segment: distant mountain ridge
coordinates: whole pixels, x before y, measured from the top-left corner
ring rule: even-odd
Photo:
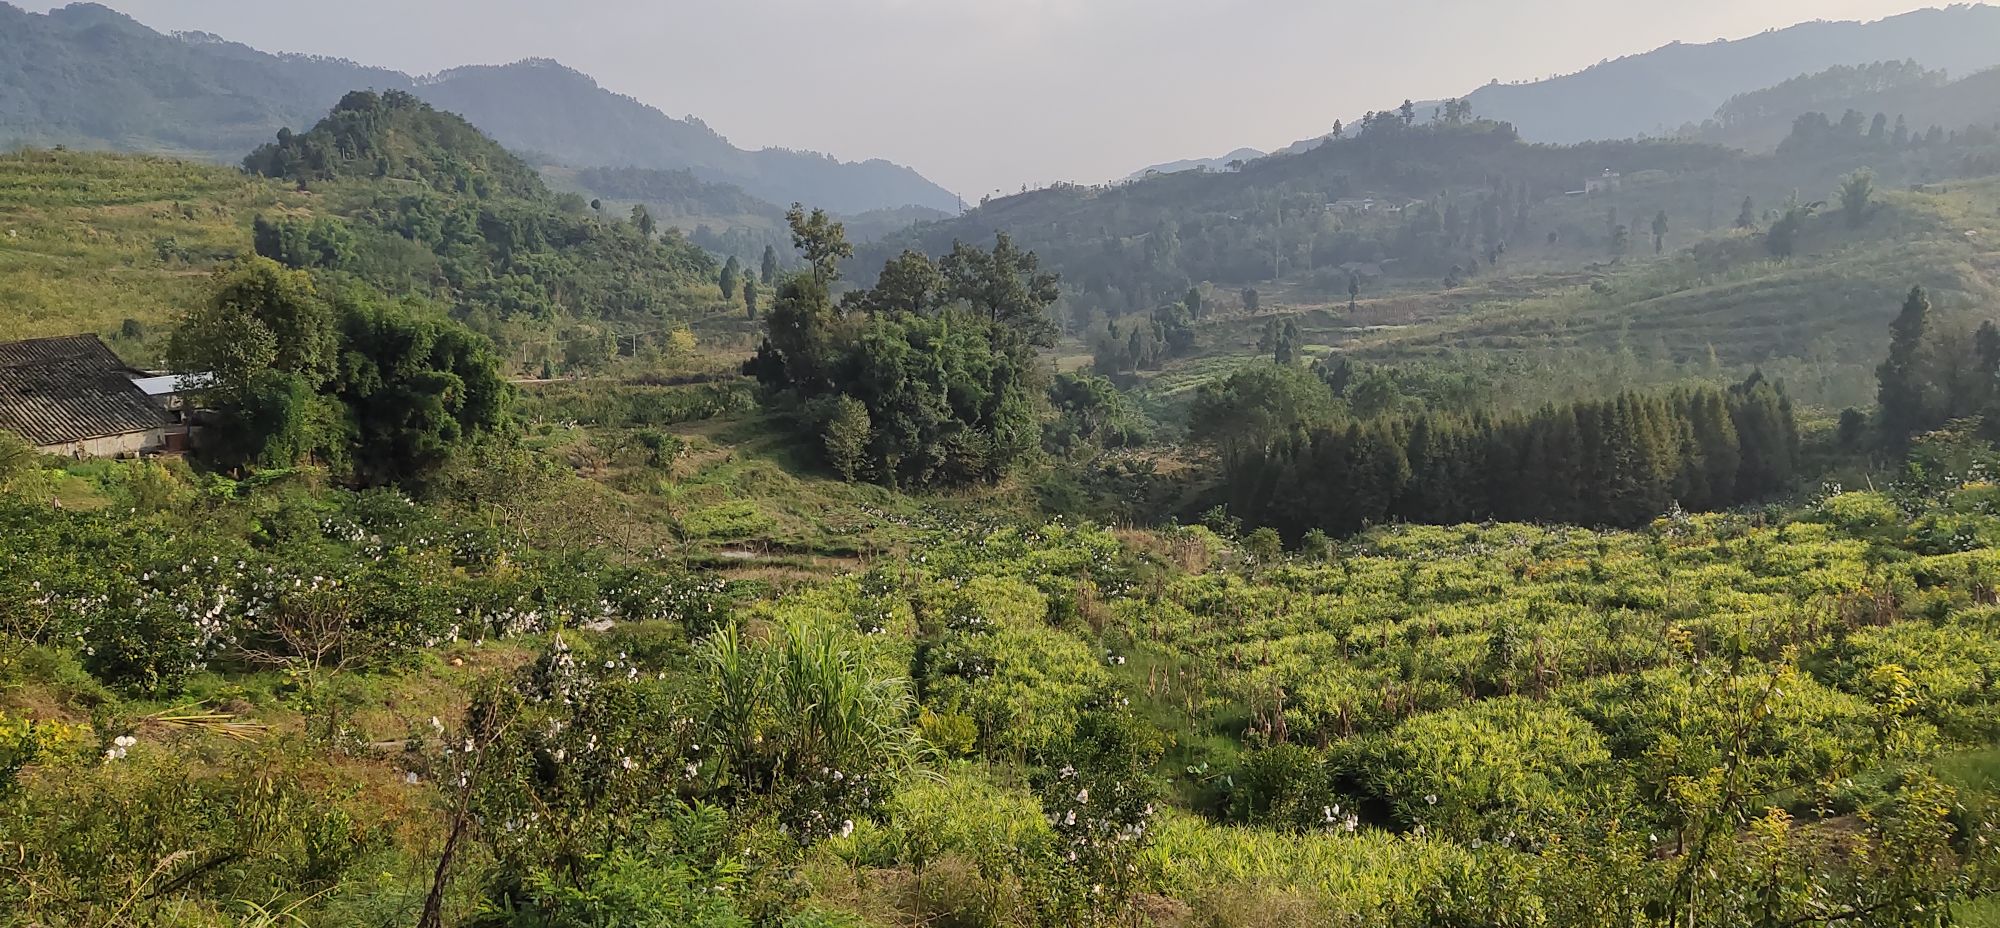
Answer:
[[[1211,171],[1228,170],[1233,163],[1251,161],[1268,156],[1269,153],[1253,148],[1241,148],[1217,158],[1203,159],[1188,159],[1149,166],[1131,175],[1127,179],[1136,179],[1151,174],[1174,174],[1192,170]]]
[[[534,59],[507,65],[461,67],[423,78],[334,58],[268,53],[206,33],[162,34],[115,10],[85,2],[37,14],[0,2],[0,145],[54,145],[158,152],[235,162],[283,128],[305,131],[352,89],[403,90],[465,117],[508,148],[578,167],[639,167],[691,171],[704,181],[735,185],[759,199],[780,203],[799,201],[851,213],[915,205],[956,212],[959,198],[911,169],[878,160],[850,163],[808,151],[738,149],[698,119],[676,119],[635,99],[605,90],[588,76],[549,60]]]
[[[1674,42],[1652,51],[1608,60],[1571,74],[1516,84],[1489,83],[1466,94],[1476,117],[1512,123],[1526,141],[1564,144],[1669,135],[1711,119],[1731,98],[1835,67],[1910,60],[1960,79],[2000,65],[2000,7],[1979,3],[1915,11],[1874,21],[1813,21],[1740,39],[1699,43]],[[1300,154],[1324,143],[1325,136],[1299,140],[1273,154]],[[1426,121],[1443,100],[1415,101],[1419,119]],[[1384,99],[1385,110],[1402,101]]]
[[[1872,22],[1809,22],[1741,39],[1698,44],[1674,43],[1647,53],[1607,61],[1573,74],[1527,84],[1490,84],[1467,95],[1479,116],[1513,123],[1526,140],[1565,143],[1665,134],[1709,118],[1731,97],[1839,65],[1910,60],[1960,78],[2000,64],[2000,7],[1967,3],[1942,9],[1924,9]]]

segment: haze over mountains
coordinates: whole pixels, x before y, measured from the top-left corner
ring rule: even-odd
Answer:
[[[1809,22],[1737,40],[1695,44],[1677,42],[1646,53],[1606,61],[1577,73],[1533,82],[1485,85],[1466,95],[1478,117],[1513,123],[1526,141],[1560,143],[1668,135],[1711,118],[1732,97],[1837,66],[1909,60],[1961,79],[2000,64],[2000,7],[1968,4],[1913,12],[1872,22]],[[1196,159],[1148,167],[1165,174],[1203,166],[1218,170],[1243,153],[1235,152],[1217,159]],[[1313,137],[1280,150],[1295,153],[1316,147],[1323,139]],[[1416,107],[1426,119],[1440,101],[1420,101]],[[1384,98],[1384,109],[1402,102]]]
[[[330,58],[270,54],[205,33],[162,34],[119,12],[94,4],[77,4],[37,15],[0,3],[0,145],[32,144],[163,152],[234,162],[287,126],[300,131],[318,121],[346,91],[362,88],[407,90],[467,118],[513,150],[575,167],[634,167],[689,171],[705,182],[739,186],[750,195],[774,204],[805,201],[850,214],[912,205],[955,211],[959,198],[910,169],[882,161],[851,163],[808,151],[738,149],[698,119],[676,119],[647,104],[605,90],[587,75],[547,60],[458,68],[425,78]]]

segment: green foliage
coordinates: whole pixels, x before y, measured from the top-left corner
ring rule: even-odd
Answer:
[[[1874,174],[1865,169],[1851,175],[1843,181],[1839,193],[1843,217],[1850,228],[1859,228],[1867,222],[1875,209],[1872,199],[1874,192]]]
[[[1144,416],[1124,393],[1107,379],[1082,372],[1056,375],[1049,385],[1049,403],[1054,416],[1043,425],[1043,447],[1053,454],[1071,456],[1090,448],[1119,449],[1147,444],[1151,430]]]
[[[702,775],[714,777],[716,793],[734,804],[759,808],[786,826],[787,833],[804,842],[853,829],[853,822],[882,802],[914,759],[917,748],[907,681],[873,675],[848,633],[796,622],[766,641],[749,641],[735,625],[716,632],[702,645],[701,664],[706,683],[704,741],[715,748]]]
[[[1935,422],[1933,410],[1935,405],[1927,393],[1931,386],[1919,366],[1924,362],[1921,356],[1930,324],[1930,302],[1922,287],[1914,287],[1910,292],[1898,316],[1891,326],[1892,336],[1888,356],[1877,371],[1882,425],[1886,435],[1893,440],[1900,440]]]
[[[333,394],[345,405],[354,442],[353,454],[355,473],[363,482],[380,483],[422,478],[443,464],[456,448],[506,428],[511,390],[501,376],[490,343],[459,325],[397,307],[363,305],[348,308],[343,321],[339,378]]]
[[[300,269],[318,268],[332,270],[346,269],[354,259],[354,246],[351,233],[340,219],[322,216],[309,221],[287,217],[273,221],[261,215],[253,223],[253,245],[257,254],[291,268]]]
[[[916,674],[923,703],[934,711],[965,716],[976,724],[981,748],[1015,756],[1050,746],[1062,738],[1108,681],[1104,662],[1077,638],[1046,626],[1047,598],[1038,591],[1018,580],[978,578],[958,589],[942,590],[923,606]]]
[[[213,392],[224,404],[245,400],[253,380],[268,370],[301,377],[309,388],[316,389],[333,376],[337,351],[333,308],[318,293],[310,276],[300,271],[288,271],[269,259],[255,257],[216,277],[212,298],[190,309],[176,327],[168,356],[175,369],[187,372],[207,372],[213,375]]]
[[[38,456],[33,447],[13,432],[0,430],[0,491],[4,491],[14,479],[26,473],[36,465]]]
[[[719,280],[722,291],[722,295],[725,300],[734,300],[737,296],[739,286],[742,280],[742,273],[739,261],[732,255],[723,266]]]
[[[1788,205],[1781,217],[1768,230],[1765,237],[1766,245],[1771,255],[1778,258],[1789,258],[1795,254],[1807,223],[1818,211],[1823,204],[1818,202],[1808,203],[1799,203],[1795,201]]]
[[[36,789],[0,800],[0,831],[21,844],[22,855],[0,864],[0,903],[15,913],[46,912],[81,921],[158,917],[179,910],[181,917],[219,922],[230,899],[266,899],[325,892],[359,876],[357,870],[387,839],[386,829],[336,790],[313,786],[304,775],[312,763],[295,742],[227,752],[209,773],[149,737],[96,766],[72,765]]]
[[[1439,414],[1320,424],[1309,430],[1250,434],[1231,447],[1227,487],[1232,509],[1295,538],[1312,528],[1346,533],[1391,520],[1446,524],[1492,518],[1638,526],[1679,504],[1697,509],[1722,508],[1787,489],[1796,474],[1799,440],[1790,402],[1781,390],[1757,376],[1724,392],[1706,387],[1659,395],[1626,394],[1610,401],[1546,408],[1533,415],[1500,419]],[[1251,418],[1242,411],[1197,418],[1237,427]]]
[[[1068,737],[1047,751],[1035,778],[1036,791],[1068,865],[1079,877],[1077,883],[1099,888],[1089,895],[1118,903],[1133,893],[1139,878],[1138,859],[1147,846],[1161,793],[1149,774],[1164,750],[1158,735],[1132,716],[1101,710],[1082,717]],[[1088,912],[1084,898],[1071,898],[1070,904]]]
[[[456,506],[287,484],[195,484],[181,471],[122,462],[71,468],[106,504],[57,509],[36,494],[0,504],[0,681],[13,695],[0,718],[0,771],[14,763],[0,827],[25,853],[0,860],[0,903],[53,925],[75,916],[216,923],[245,909],[315,921],[410,924],[442,865],[446,923],[945,924],[1011,928],[1120,923],[1166,911],[1218,925],[1642,924],[1791,922],[1861,911],[1944,912],[1985,885],[1992,800],[1971,769],[2000,726],[1992,690],[2000,497],[1983,476],[1992,456],[1963,431],[1920,444],[1907,492],[1835,494],[1793,513],[1673,515],[1638,533],[1505,524],[1377,529],[1313,557],[1246,565],[1206,532],[937,520],[902,557],[855,576],[763,587],[724,607],[713,581],[532,542]],[[261,734],[253,747],[165,721],[153,704],[125,703],[78,668],[131,693],[181,691],[307,736]]]
[[[793,246],[804,258],[814,278],[824,285],[829,285],[840,277],[839,263],[853,256],[853,247],[847,242],[842,224],[833,220],[823,209],[814,209],[808,214],[802,204],[794,203],[786,218],[792,232]]]
[[[817,415],[819,430],[824,437],[824,453],[828,462],[843,479],[851,481],[860,479],[867,474],[871,427],[867,406],[850,396],[840,395],[828,398],[825,410]]]
[[[283,468],[316,457],[367,484],[419,479],[438,468],[456,447],[505,428],[510,392],[488,341],[456,324],[409,309],[372,303],[363,294],[345,293],[337,302],[323,298],[305,272],[286,270],[266,258],[253,258],[218,279],[212,299],[188,312],[174,335],[169,354],[180,371],[213,373],[213,384],[203,389],[222,416],[218,456]]]
[[[827,289],[845,245],[842,228],[816,211],[811,217],[795,209],[794,235],[816,272],[786,279],[766,318],[766,337],[747,369],[766,385],[807,406],[800,424],[818,438],[832,465],[849,480],[865,475],[886,485],[919,489],[998,481],[1035,447],[1039,399],[1032,350],[1039,329],[1025,316],[1032,300],[1053,299],[1053,283],[1035,283],[1033,256],[1017,255],[1003,238],[991,255],[964,247],[936,270],[919,254],[886,270],[881,288],[849,295],[842,305],[857,312],[843,316],[833,305]],[[971,308],[936,310],[928,291],[940,281]],[[821,429],[834,420],[843,424],[837,435]],[[854,450],[865,443],[865,459]]]
[[[1272,364],[1246,365],[1221,382],[1204,385],[1193,400],[1188,416],[1190,438],[1212,445],[1230,456],[1251,452],[1290,436],[1332,423],[1336,412],[1335,400],[1325,383],[1310,373],[1296,367]]]
[[[259,219],[254,236],[259,253],[293,266],[346,271],[390,293],[431,292],[450,301],[458,318],[497,340],[561,330],[579,320],[650,322],[692,308],[697,291],[717,279],[715,261],[673,231],[655,237],[650,214],[635,211],[633,223],[601,222],[580,215],[582,205],[551,195],[536,172],[457,116],[435,110],[407,93],[392,90],[380,95],[360,90],[349,95],[311,131],[296,136],[287,131],[245,161],[248,171],[324,189],[339,217]]]
[[[1596,771],[1612,759],[1601,735],[1586,721],[1569,712],[1517,697],[1483,701],[1466,710],[1448,710],[1413,718],[1384,737],[1377,756],[1363,761],[1370,799],[1386,804],[1404,827],[1432,829],[1465,840],[1534,840],[1567,827],[1580,798],[1591,793]]]
[[[244,160],[245,170],[265,176],[308,182],[351,178],[387,178],[418,181],[435,189],[480,197],[536,197],[544,191],[534,170],[490,140],[463,118],[436,110],[409,93],[393,90],[381,94],[359,90],[344,96],[325,119],[303,135],[281,128],[275,142],[262,146]]]
[[[941,255],[957,241],[1003,229],[1063,277],[1086,321],[1141,315],[1183,301],[1192,281],[1239,289],[1277,278],[1300,279],[1331,272],[1343,290],[1352,278],[1358,299],[1361,269],[1392,261],[1398,275],[1435,279],[1487,248],[1539,239],[1555,222],[1545,198],[1607,168],[1630,174],[1644,170],[1703,172],[1730,164],[1738,157],[1717,147],[1663,142],[1597,143],[1557,148],[1524,144],[1510,124],[1472,119],[1453,124],[1408,125],[1392,113],[1301,153],[1249,162],[1240,172],[1162,174],[1107,188],[1061,185],[988,201],[963,217],[919,227],[870,247],[863,258],[878,261],[908,247]],[[1394,214],[1348,214],[1327,205],[1354,197],[1422,203]]]

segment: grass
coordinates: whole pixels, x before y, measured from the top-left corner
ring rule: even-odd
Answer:
[[[847,484],[823,467],[813,449],[792,436],[788,424],[756,409],[754,403],[695,405],[683,400],[736,388],[729,385],[656,386],[592,382],[524,385],[526,409],[539,410],[528,439],[539,449],[570,460],[595,488],[598,499],[618,514],[622,529],[644,538],[632,548],[664,548],[695,562],[737,575],[825,576],[852,568],[858,560],[903,551],[923,532],[943,521],[996,512],[1024,515],[1034,507],[1026,488],[1012,485],[953,496],[912,497],[870,484]],[[649,426],[668,433],[680,444],[671,459],[648,463],[634,438]],[[654,412],[694,408],[707,412],[686,421],[663,421]]]
[[[256,213],[310,208],[310,198],[229,168],[151,157],[58,151],[26,150],[0,156],[0,341],[90,332],[112,337],[115,348],[132,360],[147,364],[157,358],[166,324],[204,292],[209,272],[251,248],[250,226]]]

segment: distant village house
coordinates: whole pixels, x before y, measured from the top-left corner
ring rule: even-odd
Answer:
[[[0,431],[13,431],[42,453],[85,458],[121,457],[186,451],[190,437],[189,412],[182,391],[200,385],[205,375],[183,376],[136,371],[123,364],[95,334],[0,343]]]
[[[1622,176],[1618,173],[1606,168],[1600,175],[1586,179],[1582,190],[1569,192],[1571,196],[1589,196],[1603,193],[1616,192],[1622,188]]]

